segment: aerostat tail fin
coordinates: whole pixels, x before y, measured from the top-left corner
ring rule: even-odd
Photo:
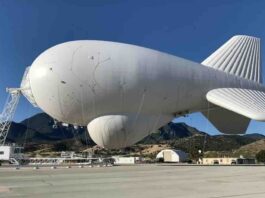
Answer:
[[[261,67],[260,44],[260,39],[255,37],[240,35],[238,35],[233,37],[229,40],[200,64],[210,67],[238,76],[242,77],[246,79],[261,83],[262,82],[261,71]]]
[[[265,121],[265,92],[257,90],[246,89],[236,88],[220,88],[218,89],[214,89],[208,92],[206,96],[207,100],[213,104],[217,106],[217,108],[210,111],[208,116],[205,111],[203,113],[216,127],[221,132],[231,134],[237,134],[244,133],[248,126],[250,119],[261,121]]]
[[[228,110],[220,107],[216,107],[218,108],[211,109],[206,112],[202,112],[203,115],[218,129],[221,133],[233,135],[238,134],[244,134],[246,131],[248,127],[250,120],[250,119],[246,117]]]

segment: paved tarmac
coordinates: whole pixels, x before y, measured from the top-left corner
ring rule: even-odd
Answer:
[[[56,197],[69,198],[132,198],[177,198],[175,197],[187,198],[265,198],[265,166],[259,166],[255,167],[247,166],[173,166],[149,165],[138,165],[136,166],[120,166],[116,167],[80,168],[75,167],[70,169],[62,168],[53,169],[47,168],[41,168],[37,170],[30,168],[25,168],[18,170],[7,168],[0,168],[0,198],[16,197],[39,198],[52,198]]]

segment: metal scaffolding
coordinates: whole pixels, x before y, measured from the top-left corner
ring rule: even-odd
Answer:
[[[16,108],[18,104],[21,93],[21,89],[19,88],[8,88],[7,87],[8,97],[3,110],[0,116],[0,146],[5,144],[5,142],[9,129],[11,125],[12,120],[15,113]]]

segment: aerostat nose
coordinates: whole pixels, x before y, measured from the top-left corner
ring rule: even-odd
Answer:
[[[37,104],[33,95],[31,87],[29,77],[29,73],[30,67],[31,66],[27,67],[24,73],[21,83],[21,86],[20,84],[22,94],[26,97],[29,102],[35,107],[37,107]]]

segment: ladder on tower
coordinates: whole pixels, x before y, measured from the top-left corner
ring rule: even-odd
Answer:
[[[8,88],[5,90],[9,93],[3,110],[1,114],[0,115],[0,146],[2,146],[5,144],[6,138],[8,134],[9,129],[17,107],[21,93],[21,88]]]

